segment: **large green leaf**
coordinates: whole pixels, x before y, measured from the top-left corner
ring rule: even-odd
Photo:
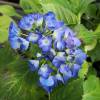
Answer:
[[[39,2],[39,0],[20,0],[20,4],[22,8],[25,12],[26,13],[40,12],[41,12],[41,8],[42,8]]]
[[[39,100],[43,99],[43,100],[47,100],[47,98],[45,99],[45,93],[42,89],[41,91],[41,87],[38,86],[38,78],[36,73],[35,72],[31,72],[29,69],[27,61],[24,60],[18,57],[17,56],[16,60],[13,61],[7,65],[7,67],[8,69],[0,75],[0,99],[3,100]],[[6,60],[8,59],[6,58],[5,58]]]
[[[79,79],[71,81],[66,84],[62,86],[62,85],[57,88],[52,92],[54,93],[51,93],[51,100],[81,100],[82,98],[83,89],[82,86],[83,81]]]
[[[73,0],[43,0],[42,2],[41,0],[41,4],[43,8],[43,10],[44,12],[51,11],[55,12],[58,18],[64,21],[68,24],[75,24],[80,23],[81,16],[86,10],[89,4],[93,1],[95,0],[75,0],[77,1]]]
[[[10,16],[19,16],[19,15],[13,7],[8,5],[0,5],[0,13]]]
[[[91,77],[90,75],[86,81],[85,81],[83,86],[84,90],[84,92],[83,99],[81,100],[100,100],[100,82],[99,78],[98,78],[93,75],[91,75]]]
[[[88,45],[92,45],[92,44],[97,38],[96,34],[94,34],[96,33],[87,29],[81,24],[79,26],[78,24],[75,28],[75,30],[77,34],[78,38],[82,40],[83,44]]]
[[[8,40],[8,30],[10,23],[12,20],[11,18],[5,15],[1,16],[0,17],[0,43],[2,43]]]

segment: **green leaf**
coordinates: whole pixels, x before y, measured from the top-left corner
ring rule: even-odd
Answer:
[[[78,37],[82,42],[83,44],[88,45],[92,45],[93,42],[97,39],[95,35],[95,32],[91,31],[90,31],[87,29],[81,24],[80,24],[76,26],[75,29],[76,32]]]
[[[56,15],[58,18],[59,19],[67,23],[68,24],[76,24],[78,21],[78,17],[72,12],[67,8],[67,5],[65,0],[61,1],[62,0],[53,0],[55,1],[51,0],[53,1],[48,2],[50,1],[46,2],[45,1],[43,2],[42,3],[43,10],[45,13],[49,11],[53,11]],[[65,7],[64,5],[64,1],[66,5]]]
[[[89,51],[93,50],[96,46],[97,42],[97,40],[93,40],[95,41],[90,45],[87,45],[84,47],[86,52]]]
[[[41,8],[42,8],[39,2],[39,0],[20,0],[20,5],[26,14],[27,13],[40,12],[41,12]]]
[[[62,85],[57,88],[56,86],[56,88],[53,92],[52,94],[51,92],[51,100],[70,100],[68,99],[73,100],[81,100],[82,98],[83,89],[82,86],[83,81],[80,79],[76,79],[78,80],[73,80],[72,82],[72,80],[66,84],[62,86]]]
[[[0,43],[2,43],[8,40],[8,30],[10,23],[12,20],[11,18],[5,15],[1,16],[0,17]]]
[[[100,24],[99,24],[96,29],[95,32],[95,34],[98,40],[100,40]]]
[[[0,13],[1,13],[8,16],[19,16],[19,14],[15,12],[17,11],[11,6],[7,5],[0,5]]]
[[[47,100],[47,98],[45,99],[45,93],[42,89],[41,91],[41,87],[38,86],[38,77],[36,73],[35,72],[31,72],[29,69],[27,61],[24,60],[18,57],[17,58],[17,59],[11,63],[7,65],[8,70],[7,70],[3,73],[2,74],[0,77],[0,99],[5,100],[39,100],[43,99],[43,100]]]
[[[87,80],[84,82],[83,86],[84,90],[83,99],[81,100],[100,100],[100,82],[99,78],[95,77],[97,76],[92,75],[90,76],[89,76]]]
[[[1,48],[0,49],[0,72],[2,68],[2,70],[8,69],[7,68],[7,66],[14,61],[16,61],[17,56],[18,57],[16,54],[15,55],[11,48],[9,44],[8,43],[4,43],[3,47]]]
[[[89,66],[88,62],[84,61],[83,65],[82,63],[82,68],[80,70],[78,75],[79,77],[84,79],[88,72]]]
[[[78,1],[72,0],[43,0],[42,2],[41,0],[41,4],[43,8],[43,10],[44,12],[51,11],[55,12],[57,16],[60,20],[62,20],[68,24],[68,25],[73,24],[81,23],[80,22],[81,16],[86,10],[89,4],[93,1],[95,0],[76,0]]]
[[[100,43],[98,42],[95,48],[95,49],[92,50],[88,52],[88,54],[92,59],[93,63],[95,61],[99,61],[100,59]]]

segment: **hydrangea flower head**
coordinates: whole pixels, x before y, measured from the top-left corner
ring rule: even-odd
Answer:
[[[28,59],[29,67],[32,72],[37,71],[39,78],[39,80],[40,86],[44,88],[48,93],[52,92],[53,88],[54,88],[60,85],[58,84],[63,84],[67,83],[69,79],[78,77],[78,73],[81,68],[83,63],[86,58],[86,54],[80,49],[81,43],[81,41],[77,38],[75,33],[69,27],[64,24],[64,22],[57,20],[55,15],[53,12],[49,12],[45,14],[35,13],[24,16],[18,23],[18,27],[14,22],[11,22],[9,29],[9,41],[12,48],[16,50],[19,50],[24,53],[32,49],[32,53],[33,52],[31,56],[28,56]],[[31,48],[32,45],[35,48]]]

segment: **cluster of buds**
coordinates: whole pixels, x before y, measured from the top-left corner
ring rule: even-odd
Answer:
[[[53,12],[49,12],[45,14],[33,13],[35,14],[29,14],[25,16],[18,22],[18,26],[13,22],[11,22],[9,29],[9,41],[12,48],[16,50],[20,50],[22,52],[29,50],[30,46],[31,45],[35,45],[37,48],[37,52],[33,55],[35,57],[31,58],[28,58],[29,67],[32,72],[37,71],[39,78],[39,82],[42,87],[49,93],[57,86],[61,83],[64,84],[66,84],[69,79],[77,77],[78,75],[79,70],[80,70],[83,63],[86,58],[86,54],[79,48],[81,44],[81,42],[76,36],[75,32],[72,31],[69,27],[64,24],[64,22],[60,21],[57,20],[54,13]],[[36,48],[32,48],[35,50]],[[24,33],[23,31],[24,29]]]

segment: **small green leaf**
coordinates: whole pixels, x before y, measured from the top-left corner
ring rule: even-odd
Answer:
[[[19,16],[19,15],[13,7],[8,5],[0,5],[0,13],[1,13],[8,16]]]
[[[84,61],[83,65],[82,63],[82,68],[80,70],[78,75],[79,77],[84,79],[88,72],[89,66],[88,62]]]
[[[93,50],[96,46],[97,42],[97,40],[93,40],[95,41],[90,45],[85,45],[85,47],[84,47],[86,52],[89,51]]]
[[[100,43],[98,42],[96,46],[93,50],[89,51],[88,54],[92,59],[93,63],[95,61],[99,61],[100,59]]]
[[[90,76],[89,76],[87,80],[84,82],[83,86],[84,90],[83,99],[81,100],[100,100],[100,82],[99,78],[95,77],[97,76],[92,75]]]
[[[2,43],[8,40],[8,30],[10,23],[12,20],[11,18],[5,15],[1,16],[0,17],[0,43]]]

